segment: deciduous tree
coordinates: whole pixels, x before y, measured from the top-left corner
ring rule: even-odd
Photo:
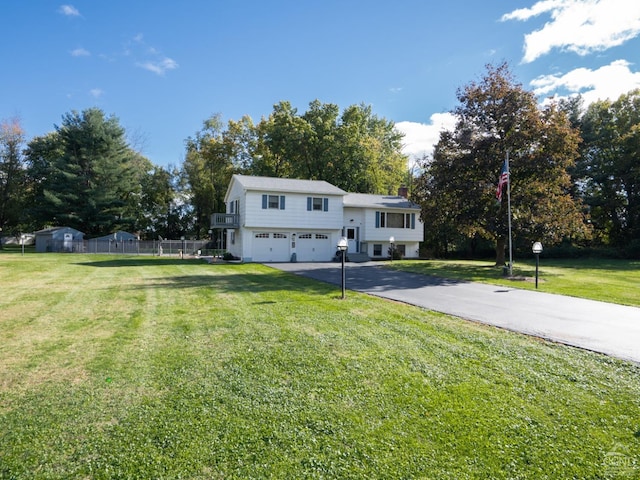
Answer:
[[[25,137],[19,119],[14,118],[0,122],[0,230],[6,233],[10,230],[17,230],[23,220],[21,213],[23,208],[26,194],[26,176],[23,152]]]
[[[550,245],[559,242],[564,238],[587,233],[580,204],[571,195],[571,182],[567,169],[573,165],[578,155],[579,133],[571,125],[565,113],[553,105],[542,108],[537,105],[534,95],[515,81],[506,63],[498,66],[487,66],[487,72],[479,82],[472,82],[457,91],[458,105],[453,112],[457,118],[455,130],[442,132],[432,160],[425,168],[418,190],[423,207],[422,215],[428,229],[434,226],[448,233],[449,238],[453,231],[468,238],[479,236],[494,241],[496,246],[496,264],[504,264],[508,232],[507,202],[496,203],[496,186],[501,167],[508,153],[510,158],[511,201],[514,238],[522,242],[538,240]]]
[[[581,150],[581,155],[576,171],[577,182],[591,211],[591,215],[598,239],[607,244],[626,249],[635,241],[636,256],[640,251],[640,89],[621,96],[615,101],[604,100],[590,104],[581,119],[580,124],[584,141]]]

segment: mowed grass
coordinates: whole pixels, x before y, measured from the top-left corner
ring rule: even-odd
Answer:
[[[0,479],[226,478],[367,478],[490,479],[640,478],[640,371],[637,365],[351,292],[343,301],[337,288],[257,265],[209,265],[200,261],[157,258],[34,254],[24,256],[0,254],[0,339]]]
[[[627,305],[640,306],[640,261],[595,259],[574,259],[570,260],[546,259],[542,257],[539,266],[539,280],[538,287],[540,291]],[[421,274],[488,283],[526,289],[535,289],[535,260],[514,261],[513,275],[515,279],[504,278],[502,267],[496,267],[492,261],[460,260],[396,261],[388,263],[389,267]]]

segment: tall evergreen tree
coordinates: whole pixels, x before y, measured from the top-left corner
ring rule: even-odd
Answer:
[[[90,236],[104,235],[120,229],[135,229],[135,220],[131,215],[132,196],[140,193],[139,177],[135,162],[137,155],[126,143],[124,130],[116,117],[106,117],[100,109],[92,108],[79,113],[73,112],[64,115],[62,123],[53,134],[31,140],[28,150],[32,169],[31,178],[37,186],[34,190],[35,200],[39,207],[35,213],[41,225],[64,225],[78,229]]]

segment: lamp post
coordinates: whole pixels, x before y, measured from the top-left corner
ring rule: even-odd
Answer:
[[[339,241],[337,245],[338,251],[340,251],[341,257],[341,279],[342,299],[345,299],[345,259],[346,253],[348,246],[348,242],[347,238],[343,237]]]
[[[543,251],[543,247],[541,242],[535,242],[532,247],[532,250],[536,257],[536,264],[535,283],[535,287],[537,290],[538,286],[539,263],[539,254]]]
[[[391,236],[389,239],[391,251],[391,262],[393,261],[394,251],[394,244],[395,240],[394,236]]]

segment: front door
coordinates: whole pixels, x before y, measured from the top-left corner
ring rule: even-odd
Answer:
[[[348,243],[348,252],[357,253],[358,251],[358,246],[357,229],[354,227],[347,227],[346,231],[346,235]]]

